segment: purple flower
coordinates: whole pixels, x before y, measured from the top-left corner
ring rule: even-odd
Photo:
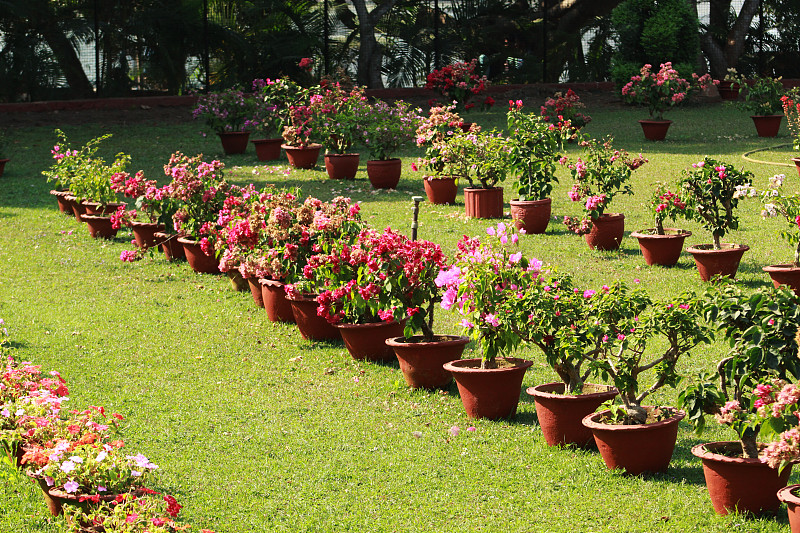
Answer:
[[[63,487],[65,492],[70,493],[74,493],[78,490],[79,486],[80,485],[76,482],[71,480],[66,483],[65,483]]]

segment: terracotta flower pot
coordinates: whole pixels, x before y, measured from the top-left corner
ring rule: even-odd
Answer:
[[[729,81],[720,81],[717,87],[720,97],[724,100],[729,101],[733,101],[738,99],[740,90],[740,85],[737,83]]]
[[[662,141],[666,138],[667,132],[672,122],[671,120],[638,120],[641,126],[646,139],[652,141]]]
[[[282,138],[273,138],[269,139],[256,139],[251,141],[255,148],[257,159],[260,161],[272,161],[280,159],[281,151]]]
[[[439,335],[432,341],[425,341],[423,336],[414,336],[409,339],[401,336],[385,340],[386,344],[393,349],[398,361],[405,380],[409,387],[432,389],[448,387],[452,380],[452,374],[442,366],[448,362],[461,359],[464,348],[469,341],[469,337],[450,335]]]
[[[223,133],[218,133],[222,146],[223,150],[226,155],[241,154],[245,154],[250,134],[250,132],[225,132]]]
[[[340,331],[336,327],[330,324],[322,317],[317,314],[318,303],[315,296],[293,297],[286,295],[291,304],[294,318],[301,336],[305,339],[310,340],[330,340],[341,339]]]
[[[291,303],[286,297],[284,289],[285,285],[281,282],[267,279],[260,279],[259,282],[261,286],[262,295],[262,299],[268,318],[271,322],[279,322],[294,323],[295,321]]]
[[[91,215],[85,214],[81,216],[81,220],[86,223],[91,237],[95,238],[110,239],[116,236],[118,229],[113,228],[111,217],[99,215]]]
[[[155,246],[159,244],[155,235],[158,232],[163,232],[165,228],[165,224],[156,223],[134,222],[131,223],[131,227],[137,247],[143,249],[147,249]]]
[[[677,264],[683,249],[683,245],[686,237],[691,236],[691,232],[680,229],[664,228],[665,235],[660,235],[648,232],[655,230],[648,230],[644,232],[633,232],[630,236],[637,239],[644,258],[647,265],[670,266]]]
[[[712,244],[706,244],[687,247],[686,251],[692,255],[695,261],[701,280],[708,281],[716,275],[734,278],[738,269],[739,264],[743,255],[750,248],[745,245],[739,245],[727,243],[722,243],[722,248],[718,250],[714,250]]]
[[[552,200],[551,198],[544,198],[546,199],[529,201],[513,200],[510,201],[510,208],[511,216],[517,228],[524,231],[529,234],[544,234],[550,221]]]
[[[104,204],[96,202],[85,201],[83,203],[85,210],[85,214],[92,215],[109,215],[115,213],[119,207],[125,207],[126,203],[116,202]]]
[[[395,189],[399,182],[402,170],[402,161],[398,158],[394,158],[383,160],[371,160],[367,161],[367,172],[368,178],[373,188],[378,189]]]
[[[638,475],[644,472],[663,472],[667,469],[675,447],[679,423],[685,416],[685,412],[677,411],[675,415],[665,420],[649,424],[639,425],[617,425],[600,422],[611,412],[607,410],[586,416],[581,423],[591,430],[601,456],[609,469],[624,469],[629,475]]]
[[[484,219],[503,218],[503,187],[494,187],[489,189],[479,188],[465,188],[464,192],[465,212],[468,217]]]
[[[325,154],[324,159],[327,174],[330,179],[354,179],[358,170],[360,155],[352,152],[347,154]]]
[[[1,178],[4,173],[5,168],[6,164],[11,160],[8,158],[0,158],[0,176]]]
[[[457,193],[457,178],[453,177],[449,177],[435,178],[427,175],[423,180],[424,188],[429,202],[436,205],[454,204]]]
[[[601,215],[600,218],[592,219],[592,227],[591,232],[585,235],[585,240],[591,249],[607,251],[615,250],[619,249],[624,233],[624,215],[617,213],[609,213]]]
[[[252,277],[247,277],[246,282],[248,287],[252,298],[256,306],[263,308],[265,306],[262,294],[262,286],[258,278]]]
[[[73,210],[73,213],[77,221],[82,222],[81,216],[86,213],[86,208],[82,201],[79,200],[73,196],[68,196],[69,201],[71,206]]]
[[[179,237],[177,240],[183,247],[186,258],[192,270],[198,273],[220,274],[219,264],[216,258],[213,254],[209,255],[204,252],[199,241],[195,241],[184,237]]]
[[[357,360],[364,360],[376,362],[388,362],[395,359],[394,349],[386,344],[386,340],[403,334],[404,324],[396,321],[390,322],[384,322],[360,324],[340,324],[336,325],[347,349],[351,356]]]
[[[776,137],[779,131],[783,115],[763,115],[759,116],[750,116],[753,121],[759,137]]]
[[[778,490],[787,485],[792,465],[787,466],[779,476],[777,469],[770,468],[767,464],[756,458],[742,458],[734,455],[741,455],[741,443],[734,441],[724,441],[697,445],[692,448],[691,453],[702,460],[705,479],[714,510],[717,514],[725,515],[732,511],[758,513],[774,513],[780,505],[777,494]]]
[[[246,292],[250,291],[248,283],[237,269],[227,270],[226,274],[232,290],[238,292]]]
[[[169,234],[162,232],[155,232],[154,236],[156,240],[156,244],[160,246],[165,255],[166,259],[170,261],[181,259],[185,259],[185,252],[181,243],[178,242],[178,236],[175,234]]]
[[[58,205],[59,211],[68,215],[73,216],[74,214],[70,202],[65,198],[69,195],[69,191],[63,191],[51,190],[50,193],[52,195],[56,198]]]
[[[800,158],[791,158],[791,161],[795,164],[799,175],[800,175]]]
[[[795,493],[800,489],[800,485],[794,484],[780,489],[777,494],[779,501],[786,503],[791,533],[800,533],[800,499]]]
[[[515,416],[520,396],[520,389],[525,372],[534,363],[525,360],[513,358],[498,359],[498,363],[505,361],[514,365],[506,368],[488,369],[480,369],[481,359],[464,359],[448,362],[442,366],[453,374],[467,415],[471,418],[501,419]]]
[[[290,166],[300,169],[312,169],[316,167],[322,144],[310,144],[305,147],[300,147],[283,144],[281,147],[285,151]]]
[[[761,269],[769,274],[775,287],[779,287],[781,285],[785,285],[792,289],[795,293],[800,296],[800,267],[797,267],[792,264],[779,264],[762,267],[764,268]]]
[[[590,429],[581,424],[584,417],[592,413],[605,402],[614,398],[618,393],[617,388],[604,385],[585,384],[585,389],[597,391],[578,395],[564,394],[565,383],[555,382],[528,388],[526,392],[534,398],[537,417],[545,440],[549,446],[570,445],[586,448],[594,445],[594,438]]]

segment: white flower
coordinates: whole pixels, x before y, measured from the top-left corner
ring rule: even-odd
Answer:
[[[60,468],[63,472],[67,473],[72,472],[75,468],[75,464],[72,460],[68,460],[63,462]]]
[[[778,214],[776,205],[770,203],[764,204],[764,208],[761,213],[761,216],[765,218],[770,217],[774,217]]]
[[[769,182],[771,187],[781,187],[783,182],[785,179],[785,174],[778,174],[769,178]]]

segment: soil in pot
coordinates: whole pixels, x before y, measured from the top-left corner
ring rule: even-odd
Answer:
[[[497,358],[498,368],[490,369],[481,369],[481,359],[463,359],[446,363],[443,367],[453,374],[467,415],[471,418],[501,419],[515,416],[519,401],[522,381],[525,373],[533,362],[514,358]]]
[[[704,244],[691,246],[686,249],[694,258],[701,280],[706,281],[710,281],[715,275],[719,275],[734,278],[738,269],[739,264],[743,255],[749,248],[748,246],[728,243],[722,243],[720,250],[715,250],[712,244]]]
[[[664,228],[665,235],[658,235],[653,229],[640,232],[635,232],[631,233],[631,237],[636,238],[643,256],[647,265],[668,266],[673,266],[678,263],[683,246],[686,237],[691,236],[691,232],[682,229]]]
[[[431,341],[427,341],[421,336],[414,336],[408,339],[404,337],[397,337],[386,340],[386,344],[393,349],[398,360],[405,380],[409,387],[430,389],[445,388],[452,382],[452,374],[442,366],[446,363],[461,359],[464,348],[469,341],[469,337],[450,335],[437,335]]]
[[[667,470],[675,447],[679,423],[685,416],[685,412],[670,408],[658,408],[668,418],[641,425],[619,425],[607,422],[610,411],[606,410],[586,416],[581,423],[592,431],[598,449],[604,461],[609,469],[623,469],[627,474],[636,475],[646,472],[663,472]],[[642,406],[648,411],[649,419],[658,411],[653,406]]]
[[[564,383],[557,382],[544,384],[528,388],[526,392],[534,398],[537,416],[544,437],[549,446],[574,445],[583,448],[593,447],[595,443],[591,430],[582,424],[582,419],[591,414],[603,403],[614,398],[619,393],[615,387],[588,383],[584,384],[581,395],[564,394],[565,387]]]

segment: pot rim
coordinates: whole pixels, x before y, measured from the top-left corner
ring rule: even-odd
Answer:
[[[395,163],[395,165],[397,161],[401,161],[401,159],[400,158],[392,157],[394,158],[382,159],[372,159],[367,161],[367,164],[373,163],[374,165],[375,163],[382,164]]]
[[[429,176],[424,176],[422,177],[423,181],[440,181],[438,180],[447,181],[447,180],[454,181],[460,178],[458,177],[460,176],[452,176],[454,175],[446,176],[433,176],[427,175]]]
[[[757,118],[766,118],[781,117],[781,118],[785,115],[781,114],[772,114],[768,115],[750,115],[750,117],[754,119]]]
[[[731,457],[713,452],[705,448],[708,446],[714,446],[717,448],[724,448],[736,446],[741,450],[741,443],[738,441],[713,441],[696,445],[691,448],[691,453],[702,460],[707,460],[721,463],[736,464],[744,464],[754,466],[769,466],[758,458]]]
[[[453,373],[495,373],[512,371],[522,369],[526,370],[533,365],[533,361],[517,358],[501,358],[516,365],[513,367],[489,369],[473,368],[465,368],[464,365],[481,361],[481,358],[462,359],[449,362],[444,364],[443,367],[447,370]]]
[[[55,189],[49,191],[49,195],[50,194],[54,196],[58,196],[65,197],[69,195],[69,191],[59,191]]]
[[[660,120],[652,119],[641,119],[637,121],[640,123],[661,124],[670,124],[674,121],[665,119]]]
[[[323,144],[317,143],[310,143],[304,147],[281,144],[281,148],[285,150],[296,150],[317,149],[321,149]]]
[[[97,215],[81,214],[81,218],[84,219],[98,220],[99,219],[106,220],[110,220],[112,216],[108,215]]]
[[[267,138],[251,139],[250,142],[254,144],[263,144],[270,143],[283,142],[283,138],[279,137],[277,138]]]
[[[401,323],[393,320],[385,323],[385,321],[369,323],[359,324],[335,324],[334,326],[339,329],[370,329],[377,328],[383,326],[393,326]]]
[[[313,301],[316,302],[317,294],[310,295],[292,296],[286,293],[286,299],[290,301],[305,302]]]
[[[329,158],[334,157],[332,158],[336,158],[343,157],[341,158],[347,157],[349,158],[360,157],[360,153],[346,153],[342,154],[332,153],[326,153],[323,157]]]
[[[693,232],[679,228],[664,228],[665,233],[671,231],[674,233],[666,233],[663,235],[647,233],[642,232],[655,231],[655,228],[649,228],[644,230],[631,232],[630,236],[635,238],[654,239],[668,239],[685,238],[691,236]]]
[[[800,163],[800,157],[793,157],[789,160],[797,163],[795,164]]]
[[[602,423],[596,420],[610,412],[607,408],[606,410],[596,412],[588,415],[582,419],[582,425],[592,430],[619,432],[648,431],[658,429],[671,424],[677,423],[687,415],[683,410],[677,409],[675,414],[670,418],[650,424],[634,425],[618,425]],[[654,407],[652,406],[641,406],[644,407]]]
[[[285,286],[285,282],[264,278],[258,278],[258,283],[262,285],[266,285],[278,287],[279,286]]]
[[[782,488],[777,492],[777,496],[779,500],[785,503],[795,505],[800,505],[800,497],[794,493],[796,490],[800,489],[800,484],[793,484]]]
[[[437,335],[440,337],[445,337],[448,339],[441,341],[419,342],[406,342],[406,338],[402,336],[400,337],[389,338],[385,340],[386,345],[394,347],[424,347],[433,346],[456,345],[464,345],[468,344],[470,340],[469,337],[456,335]],[[415,335],[410,338],[423,338],[423,335]]]
[[[694,254],[706,254],[723,253],[728,252],[728,253],[741,251],[744,252],[750,250],[748,245],[732,243],[721,243],[722,248],[718,250],[713,249],[713,244],[705,244],[691,245],[686,248],[686,252]],[[702,247],[712,247],[710,248],[700,248]]]
[[[497,190],[497,189],[501,190],[504,188],[501,186],[494,186],[490,188],[476,187],[466,187],[462,190],[466,191],[484,191]]]
[[[68,493],[58,488],[54,488],[48,489],[48,494],[55,497],[66,500],[78,500],[82,497],[91,497],[96,495],[103,501],[110,501],[115,499],[119,494],[130,494],[136,496],[140,496],[145,494],[145,491],[140,487],[130,487],[129,490],[123,491],[119,493],[100,494],[92,493],[86,493],[76,494]]]
[[[762,267],[762,271],[767,272],[785,272],[800,271],[800,266],[796,266],[792,263],[785,263],[781,264],[770,265]]]
[[[562,393],[551,392],[542,390],[544,388],[557,388],[563,391],[566,385],[562,382],[550,382],[527,388],[526,393],[535,398],[557,399],[569,402],[575,402],[603,397],[614,398],[619,392],[617,388],[613,386],[602,384],[585,383],[585,385],[603,386],[607,387],[607,391],[576,395],[569,395]]]
[[[513,199],[509,201],[509,205],[516,205],[520,206],[535,205],[541,204],[552,203],[552,197],[547,197],[542,199],[536,200],[525,200]]]
[[[165,224],[157,222],[148,222],[132,221],[130,226],[139,227],[155,227],[153,226],[166,228]]]

